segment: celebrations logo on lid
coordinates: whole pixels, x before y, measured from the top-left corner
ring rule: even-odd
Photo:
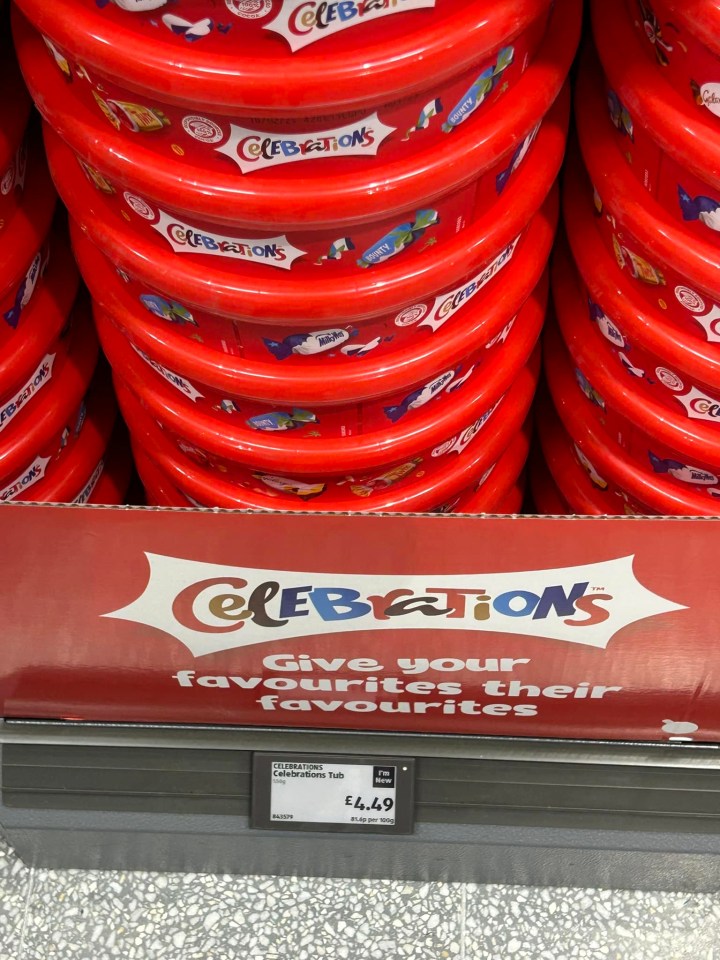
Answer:
[[[349,28],[388,16],[409,11],[434,8],[436,0],[336,0],[332,2],[319,2],[315,0],[287,0],[276,18],[264,27],[285,37],[293,52],[320,40]]]
[[[385,125],[376,114],[341,128],[316,132],[275,134],[244,128],[231,123],[230,139],[216,150],[234,160],[244,173],[301,161],[348,156],[377,155],[379,148],[396,128]],[[211,142],[215,140],[192,133],[196,138]]]
[[[720,116],[720,82],[704,83],[700,88],[700,97],[702,104],[716,116]]]

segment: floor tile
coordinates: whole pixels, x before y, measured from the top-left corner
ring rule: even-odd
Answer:
[[[649,893],[486,886],[469,886],[466,891],[464,960],[720,960],[720,897],[666,893]]]
[[[20,950],[25,910],[31,879],[31,872],[5,844],[0,836],[0,960],[16,960]]]
[[[462,891],[459,885],[279,878],[160,875],[38,870],[30,900],[22,960],[165,960],[230,960],[238,957],[268,960],[307,960],[326,957],[336,960],[439,960],[461,956],[461,919]]]

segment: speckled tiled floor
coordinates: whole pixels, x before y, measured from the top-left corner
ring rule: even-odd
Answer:
[[[530,960],[720,960],[720,896],[708,896],[488,886],[273,878],[29,870],[0,842],[0,960],[241,960]]]

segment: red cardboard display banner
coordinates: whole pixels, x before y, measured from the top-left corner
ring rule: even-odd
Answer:
[[[0,707],[3,716],[107,721],[261,725],[466,734],[659,740],[720,741],[720,632],[716,612],[718,526],[714,520],[419,517],[257,514],[8,505],[0,508],[0,533],[6,569],[0,600],[3,641],[0,662]]]

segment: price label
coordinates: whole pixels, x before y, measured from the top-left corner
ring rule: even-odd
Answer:
[[[338,757],[284,754],[255,754],[253,766],[253,791],[252,826],[262,828],[348,832],[411,833],[413,828],[414,761],[400,758],[372,757]]]

